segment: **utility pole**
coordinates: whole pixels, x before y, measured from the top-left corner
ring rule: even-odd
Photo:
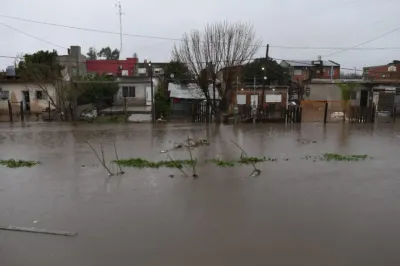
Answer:
[[[150,77],[151,87],[151,111],[152,121],[154,124],[155,120],[155,111],[154,100],[153,83],[153,69],[152,64],[153,63],[149,62]]]
[[[238,94],[239,88],[238,90],[239,86],[239,78],[237,75],[236,80],[236,100],[235,102],[236,104],[234,108],[235,122],[236,125],[238,122]]]
[[[116,3],[116,7],[118,8],[118,12],[120,24],[120,55],[122,52],[122,15],[123,15],[121,3],[119,1],[117,5]]]
[[[269,44],[267,44],[266,51],[265,60],[264,60],[265,62],[263,67],[262,68],[263,72],[262,83],[263,86],[262,91],[262,104],[264,107],[265,99],[265,80],[266,68],[268,63],[269,55]]]

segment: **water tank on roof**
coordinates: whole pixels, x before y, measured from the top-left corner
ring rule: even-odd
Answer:
[[[8,66],[6,69],[6,76],[8,77],[12,77],[16,76],[16,74],[15,67],[13,66]]]

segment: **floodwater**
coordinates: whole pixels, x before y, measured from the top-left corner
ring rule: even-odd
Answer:
[[[400,125],[392,124],[370,125],[315,124],[289,125],[254,125],[227,126],[138,124],[120,125],[78,125],[38,123],[23,127],[18,123],[13,126],[3,122],[0,126],[0,157],[42,161],[41,165],[29,169],[25,168],[13,169],[0,167],[0,225],[8,225],[78,232],[77,237],[69,237],[0,231],[0,266],[47,266],[172,265],[176,266],[199,265],[285,265],[400,266],[399,244],[400,240],[400,165],[399,161]],[[188,137],[208,139],[212,145],[201,147],[193,152],[199,161],[218,156],[228,159],[238,158],[241,152],[229,140],[237,141],[250,155],[278,157],[278,162],[260,164],[261,177],[249,177],[251,166],[224,168],[203,164],[198,165],[199,179],[181,178],[175,169],[125,169],[126,175],[109,177],[85,142],[86,138],[98,149],[103,142],[107,158],[114,159],[112,139],[116,140],[119,157],[123,158],[140,156],[148,159],[165,160],[167,156],[159,152]],[[303,155],[319,154],[324,152],[334,152],[344,154],[367,154],[374,158],[361,162],[324,162],[300,159]],[[186,151],[171,152],[173,158],[189,158]],[[317,142],[304,142],[297,139],[309,139]],[[176,178],[168,177],[172,172]]]

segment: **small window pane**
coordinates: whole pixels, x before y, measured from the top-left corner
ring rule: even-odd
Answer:
[[[135,87],[129,87],[129,96],[127,97],[135,97]]]
[[[41,100],[43,100],[43,95],[42,91],[36,91],[36,99]]]

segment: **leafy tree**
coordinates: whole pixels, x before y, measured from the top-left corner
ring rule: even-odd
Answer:
[[[21,77],[26,78],[33,78],[28,74],[32,74],[30,70],[35,70],[35,75],[41,75],[41,78],[48,79],[56,74],[61,76],[61,71],[62,67],[60,65],[56,64],[55,60],[58,55],[57,50],[49,51],[45,51],[41,50],[37,52],[32,54],[27,54],[23,55],[18,65],[18,69],[21,73]]]
[[[168,117],[170,113],[170,110],[171,104],[165,93],[165,91],[162,87],[162,85],[163,84],[159,83],[157,90],[154,96],[155,100],[154,102],[155,108],[155,114],[157,118],[160,118],[161,116],[166,117]]]
[[[78,104],[84,104],[93,103],[98,111],[103,108],[110,106],[112,104],[114,95],[116,94],[119,88],[117,84],[111,83],[100,83],[100,81],[108,81],[112,82],[115,81],[115,78],[103,75],[96,74],[94,75],[89,75],[82,77],[82,81],[87,81],[87,83],[79,83],[79,87],[78,87],[80,94],[78,98]]]
[[[342,102],[343,114],[343,121],[345,121],[346,113],[348,108],[349,102],[351,98],[351,94],[354,90],[356,86],[356,83],[340,83],[338,84],[337,84],[341,91]]]
[[[187,66],[183,63],[179,61],[171,60],[164,70],[164,79],[168,82],[173,82],[181,84],[184,84],[191,83],[189,82],[195,79],[191,76]],[[171,74],[173,74],[173,78],[172,79]]]
[[[87,52],[88,59],[93,60],[97,60],[97,52],[95,48],[94,47],[90,47],[88,53]]]
[[[120,55],[120,51],[117,49],[111,50],[111,48],[109,47],[104,47],[106,48],[102,48],[97,54],[98,57],[105,58],[107,60],[118,60]]]
[[[247,83],[252,83],[255,76],[257,78],[256,81],[257,84],[262,84],[262,80],[265,75],[267,78],[265,84],[277,83],[280,85],[286,85],[290,80],[290,76],[286,72],[284,68],[282,67],[274,60],[262,58],[258,58],[251,62],[247,63],[244,67],[243,74],[243,81]]]

